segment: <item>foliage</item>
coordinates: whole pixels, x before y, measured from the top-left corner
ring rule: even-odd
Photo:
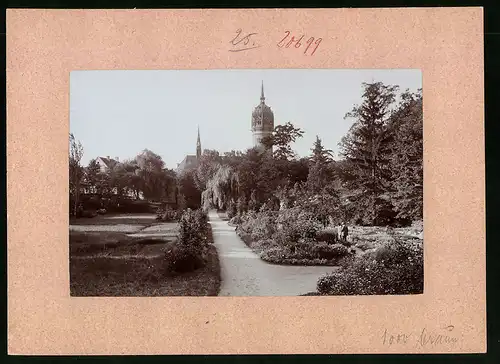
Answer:
[[[273,134],[269,137],[263,138],[262,142],[265,146],[274,148],[273,154],[275,158],[280,159],[291,159],[295,157],[295,154],[290,145],[295,142],[298,138],[302,137],[304,132],[300,128],[296,128],[291,122],[287,122],[286,124],[282,125],[277,125],[274,129]]]
[[[179,209],[189,208],[192,209],[196,209],[200,208],[202,204],[201,197],[201,191],[197,189],[194,178],[194,171],[185,171],[177,176],[177,182],[179,189],[179,193],[182,197],[178,196],[178,201]]]
[[[378,196],[389,188],[391,176],[389,164],[390,160],[390,146],[393,136],[388,126],[397,88],[397,86],[387,86],[379,82],[374,83],[364,83],[363,104],[355,106],[351,112],[346,114],[346,118],[354,118],[355,121],[347,135],[343,137],[340,145],[342,154],[352,167],[351,173],[355,176],[354,182],[360,191],[360,196],[369,207],[367,211],[371,214],[370,221],[375,225],[377,216],[376,212],[377,208]]]
[[[231,199],[228,204],[227,210],[227,214],[230,219],[237,215],[238,211],[237,210],[237,206],[235,202]]]
[[[157,215],[156,220],[164,222],[167,222],[178,221],[182,215],[182,211],[172,209],[172,208],[167,205],[165,208],[159,208],[157,211]]]
[[[238,198],[238,199],[236,207],[237,211],[237,214],[240,216],[244,214],[247,210],[248,207],[245,196],[243,195]]]
[[[336,173],[349,193],[349,197],[344,209],[345,215],[354,222],[370,225],[397,224],[407,224],[422,217],[423,185],[422,100],[421,89],[416,93],[404,92],[396,104],[396,86],[388,86],[378,82],[364,85],[363,104],[354,107],[353,111],[347,114],[345,118],[353,118],[354,122],[349,132],[340,143],[341,154],[345,159],[336,165]]]
[[[183,214],[179,223],[179,231],[178,240],[176,244],[165,252],[164,260],[166,269],[170,272],[176,273],[180,273],[192,271],[205,266],[209,244],[211,243],[211,231],[206,214],[200,210],[194,211],[188,208]]]
[[[280,228],[275,236],[276,240],[285,245],[293,244],[297,243],[300,239],[315,239],[317,233],[322,227],[318,222],[314,213],[310,211],[304,211],[299,205],[291,208],[280,211],[277,221],[281,228]]]
[[[325,242],[328,244],[333,244],[339,241],[340,240],[339,238],[337,229],[331,228],[327,228],[329,229],[324,229],[317,232],[316,235],[316,240],[320,242]]]
[[[342,263],[342,268],[338,271],[323,277],[318,280],[317,288],[319,293],[330,295],[363,295],[386,294],[412,294],[423,293],[423,249],[421,243],[402,242],[397,240],[383,246],[372,253],[366,253],[362,255],[346,259]]]
[[[204,191],[207,187],[208,182],[215,174],[220,167],[221,166],[222,158],[217,150],[210,150],[206,149],[203,153],[199,161],[198,165],[194,174],[194,179],[196,187],[200,191]]]
[[[204,201],[202,202],[204,206],[207,205],[213,206],[219,209],[227,209],[231,200],[232,202],[233,196],[237,193],[236,182],[236,177],[232,168],[226,165],[220,165],[212,177],[207,181],[206,188],[203,195]]]
[[[83,147],[80,141],[76,140],[73,134],[69,134],[69,187],[73,202],[72,211],[73,215],[77,217],[79,209],[78,206],[79,206],[80,188],[83,176],[84,176],[84,170],[81,164],[81,160],[83,156]]]
[[[394,174],[393,183],[393,192],[391,196],[398,218],[410,220],[421,219],[423,215],[423,132],[422,95],[420,89],[415,95],[409,92],[403,93],[401,103],[391,119],[393,132],[395,136],[391,151],[391,155],[390,166],[393,171],[398,171]]]

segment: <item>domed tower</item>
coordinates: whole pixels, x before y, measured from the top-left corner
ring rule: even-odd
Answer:
[[[264,137],[271,136],[274,129],[274,115],[270,107],[265,104],[264,89],[262,82],[260,104],[255,108],[252,114],[252,127],[253,141],[254,147],[263,148],[262,140]]]

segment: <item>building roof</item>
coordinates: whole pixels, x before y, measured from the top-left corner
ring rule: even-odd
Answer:
[[[198,163],[198,160],[196,155],[186,155],[186,156],[178,166],[177,168],[177,172],[182,172],[182,171],[196,167]]]
[[[105,157],[99,157],[100,160],[104,163],[107,168],[112,168],[118,164],[119,162],[116,160],[111,158]]]

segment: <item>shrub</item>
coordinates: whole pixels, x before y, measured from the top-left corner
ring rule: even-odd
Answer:
[[[245,196],[240,196],[238,199],[236,207],[237,209],[237,214],[240,216],[244,214],[246,212],[247,208],[247,204]]]
[[[161,208],[157,209],[156,215],[156,220],[164,222],[168,222],[177,221],[179,220],[182,214],[182,212],[173,209],[168,206],[164,207],[166,208]]]
[[[229,220],[228,224],[233,226],[237,226],[242,223],[242,219],[241,216],[235,216]]]
[[[187,209],[181,216],[179,224],[179,233],[177,243],[165,252],[166,269],[171,272],[176,272],[181,273],[191,271],[203,267],[205,264],[209,243],[211,243],[211,231],[206,213],[200,210],[194,211]]]
[[[330,245],[325,243],[321,244],[318,244],[313,245],[312,250],[317,257],[321,259],[335,259],[340,258],[346,256],[349,252],[348,248],[341,244],[336,244]]]
[[[317,232],[316,235],[316,240],[325,242],[329,244],[333,244],[337,242],[339,240],[338,233],[337,229],[329,228],[328,229],[324,229]]]
[[[238,211],[237,210],[237,206],[235,202],[231,199],[228,204],[227,211],[227,215],[230,219],[235,216],[236,216]]]
[[[194,251],[187,246],[182,244],[176,244],[166,251],[164,255],[165,265],[165,269],[167,274],[172,273],[183,273],[193,271],[204,266],[205,263],[200,253]]]
[[[253,227],[250,232],[252,239],[257,241],[263,239],[268,239],[272,237],[276,231],[276,218],[275,214],[271,211],[267,211],[258,214],[256,219],[253,220]]]
[[[422,245],[405,242],[396,241],[386,244],[372,253],[367,253],[357,257],[347,258],[341,263],[342,268],[338,271],[319,279],[317,285],[318,292],[322,294],[337,295],[362,295],[385,294],[414,294],[423,292],[423,252]]]
[[[301,239],[315,239],[318,231],[322,229],[322,227],[311,212],[304,211],[297,207],[292,208],[280,211],[278,222],[281,227],[276,235],[276,239],[280,241],[283,244],[292,244],[297,242]]]
[[[93,217],[97,216],[97,212],[94,210],[84,210],[83,212],[82,210],[81,216],[84,217],[89,218],[93,218]]]

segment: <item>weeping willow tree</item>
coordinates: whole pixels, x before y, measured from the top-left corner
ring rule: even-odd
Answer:
[[[212,177],[207,181],[205,189],[202,194],[202,205],[205,210],[215,207],[219,209],[226,209],[231,201],[235,202],[235,198],[238,194],[238,180],[237,175],[231,167],[226,165],[221,165]]]

